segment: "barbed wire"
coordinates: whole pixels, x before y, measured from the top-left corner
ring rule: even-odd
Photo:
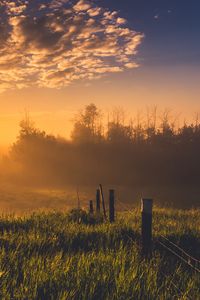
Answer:
[[[173,242],[166,237],[162,235],[161,236],[162,238],[166,240],[166,241],[172,245],[180,251],[191,260],[195,262],[196,263],[200,264],[200,260],[197,259],[190,255],[182,248],[178,245]]]
[[[200,273],[200,270],[189,263],[184,258],[179,255],[174,251],[162,243],[163,242],[158,241],[157,242],[170,252],[173,254],[187,265],[197,272]],[[182,292],[182,296],[184,294],[174,283],[172,280],[172,285],[177,289]],[[188,295],[184,295],[184,297],[188,297],[186,298],[193,300],[193,298],[192,298]],[[175,274],[179,276],[179,279],[181,279],[181,276],[179,274]],[[161,271],[164,276],[166,276],[162,271]]]
[[[184,258],[175,252],[175,251],[168,247],[166,245],[159,241],[157,241],[160,245],[170,252],[178,258],[189,266],[194,270],[199,273],[200,273],[200,269],[194,266]]]
[[[173,275],[170,279],[170,285],[171,285],[178,291],[179,295],[184,296],[188,298],[186,299],[194,300],[189,296],[188,295],[186,296],[185,293],[174,283],[173,279]],[[160,274],[161,273],[167,280],[169,276],[164,273],[163,271],[159,270]],[[127,233],[125,234],[130,241],[133,242],[133,240]],[[169,287],[168,290],[170,291]]]

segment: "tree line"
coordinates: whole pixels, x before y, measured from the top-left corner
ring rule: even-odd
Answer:
[[[185,123],[179,127],[175,118],[170,118],[170,112],[166,109],[160,117],[156,107],[147,110],[145,117],[138,113],[135,119],[127,120],[123,109],[116,109],[106,117],[100,109],[94,104],[89,104],[75,116],[70,140],[50,135],[36,127],[27,114],[21,122],[19,135],[10,152],[10,159],[21,165],[21,177],[27,180],[46,185],[82,184],[86,185],[102,183],[130,186],[157,185],[163,185],[198,186],[200,179],[200,124],[197,116],[195,121],[191,124]]]

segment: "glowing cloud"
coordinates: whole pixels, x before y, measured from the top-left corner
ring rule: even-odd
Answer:
[[[137,46],[140,45],[144,35],[134,31],[126,27],[126,20],[120,17],[117,12],[112,12],[97,6],[91,2],[83,0],[77,1],[60,0],[46,1],[26,0],[28,1],[16,1],[0,0],[0,92],[4,91],[8,89],[12,89],[28,87],[34,85],[41,87],[45,87],[58,88],[66,86],[76,80],[88,80],[100,78],[106,74],[111,72],[121,72],[127,69],[134,68],[138,66],[134,56],[137,52]]]

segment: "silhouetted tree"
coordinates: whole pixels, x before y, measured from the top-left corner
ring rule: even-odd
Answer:
[[[85,107],[84,111],[77,115],[75,120],[74,127],[72,132],[71,137],[74,142],[83,143],[99,142],[103,137],[103,128],[101,118],[101,113],[99,109],[97,108],[95,104],[91,103]]]

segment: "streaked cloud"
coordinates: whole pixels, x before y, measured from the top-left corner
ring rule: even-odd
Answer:
[[[56,88],[64,87],[77,80],[87,80],[98,79],[108,73],[122,72],[127,69],[138,67],[135,56],[137,53],[137,48],[141,43],[144,35],[128,28],[126,20],[120,16],[116,11],[112,12],[97,6],[91,1],[82,0],[78,1],[61,0],[43,1],[32,0],[22,1],[18,0],[16,1],[0,0],[0,92],[10,89],[20,89],[25,87],[34,86]]]

